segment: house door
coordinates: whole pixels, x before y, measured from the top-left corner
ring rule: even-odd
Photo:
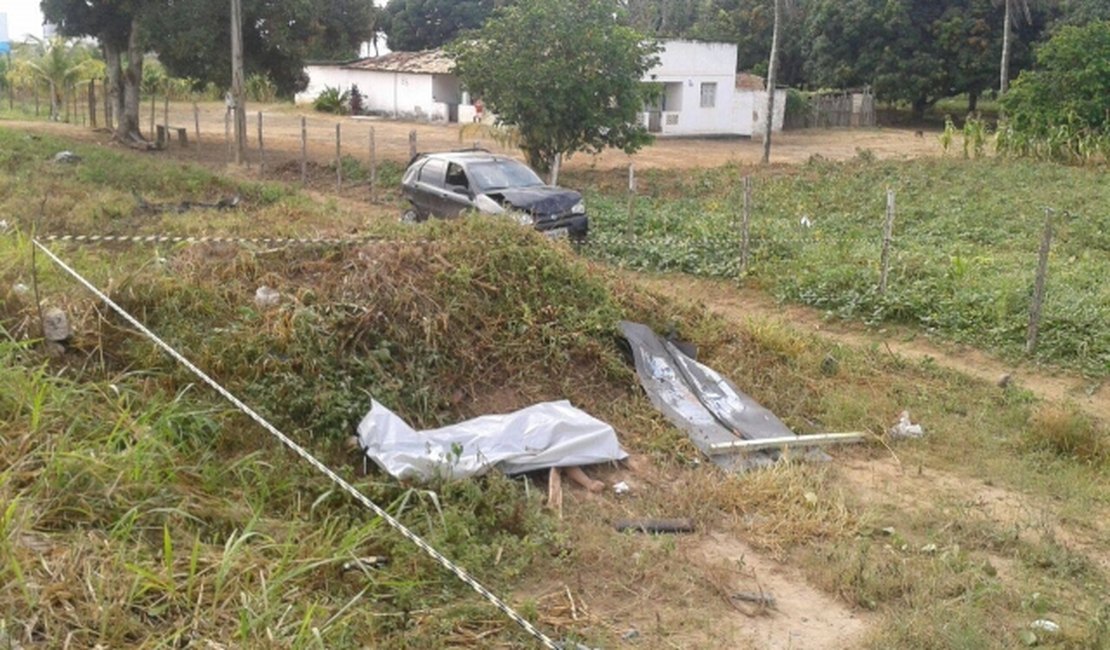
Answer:
[[[648,112],[648,133],[660,133],[662,130],[662,112],[657,110],[653,110]]]
[[[448,112],[447,121],[450,123],[458,123],[459,119],[458,115],[458,111],[459,105],[456,103],[447,103]]]

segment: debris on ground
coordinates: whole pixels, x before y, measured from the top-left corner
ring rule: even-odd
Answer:
[[[64,150],[55,154],[52,159],[54,163],[61,164],[74,164],[78,163],[82,160],[81,157],[68,150]]]
[[[573,406],[566,400],[541,403],[507,414],[487,415],[442,428],[420,431],[413,429],[398,416],[376,401],[358,426],[359,441],[367,457],[393,477],[402,480],[462,479],[483,474],[494,468],[511,475],[554,467],[571,468],[621,460],[627,457],[610,425]],[[566,470],[571,479],[579,472]]]
[[[1030,624],[1030,628],[1034,630],[1041,631],[1051,634],[1055,634],[1060,632],[1060,626],[1053,621],[1046,619],[1041,619],[1034,621]]]
[[[384,556],[367,556],[369,557],[358,558],[345,562],[341,567],[341,572],[346,572],[356,570],[361,572],[365,572],[374,569],[379,569],[389,564],[389,558]]]
[[[72,331],[67,314],[61,309],[57,307],[51,307],[44,312],[42,325],[44,338],[48,341],[59,343],[63,342],[69,339],[72,334]]]
[[[198,209],[206,209],[227,210],[237,207],[241,202],[241,198],[238,194],[228,197],[222,198],[215,202],[184,201],[180,202],[150,203],[137,193],[132,192],[137,204],[136,209],[139,213],[152,214],[174,213],[179,214]]]
[[[621,634],[621,641],[631,641],[636,639],[640,636],[640,632],[634,628],[630,628]]]
[[[258,308],[263,309],[273,307],[279,304],[281,299],[281,294],[276,290],[268,286],[264,285],[257,288],[254,300],[255,304]]]
[[[732,595],[733,599],[755,604],[764,607],[772,609],[776,608],[776,601],[773,595],[769,593],[761,591],[756,592],[750,591],[742,591]]]
[[[625,481],[621,481],[613,485],[614,492],[618,495],[622,495],[630,492],[630,487]]]
[[[858,442],[864,439],[864,434],[825,434],[798,436],[771,412],[714,370],[690,357],[672,341],[661,337],[645,325],[622,321],[619,326],[631,349],[637,374],[651,402],[676,426],[685,432],[697,448],[717,465],[728,471],[743,471],[771,465],[783,458],[785,449],[801,448],[796,457],[813,461],[828,461],[831,457],[814,446],[845,442]]]
[[[911,422],[909,412],[905,410],[901,412],[898,422],[889,430],[890,437],[894,439],[918,439],[925,435],[923,428],[920,424],[915,424]]]
[[[672,518],[670,519],[621,519],[614,522],[614,526],[618,532],[630,531],[646,533],[692,533],[696,530],[693,520],[688,518]]]

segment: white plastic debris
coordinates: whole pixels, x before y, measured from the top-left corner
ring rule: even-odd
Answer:
[[[899,421],[889,430],[889,434],[892,438],[899,439],[915,439],[923,437],[925,433],[921,425],[912,423],[910,419],[909,412],[904,410],[900,413]]]
[[[811,228],[813,224],[809,217],[807,215],[803,215],[800,220],[800,225],[805,228]]]
[[[631,488],[626,482],[622,481],[613,485],[613,489],[616,494],[621,495],[628,493]]]
[[[81,157],[68,150],[57,152],[53,158],[53,162],[65,164],[74,164],[81,161]]]
[[[0,232],[6,232],[9,230],[10,226],[9,222],[6,220],[0,220]]]
[[[254,300],[256,305],[260,308],[267,308],[275,306],[279,304],[281,296],[280,292],[268,286],[264,285],[257,288]]]
[[[62,309],[55,307],[47,309],[43,316],[43,330],[44,338],[49,341],[58,342],[64,341],[70,337],[72,332],[66,313]]]
[[[12,292],[16,295],[21,297],[26,295],[30,292],[30,288],[26,284],[20,283],[15,283],[12,287]]]
[[[508,414],[488,415],[438,429],[417,432],[395,414],[376,401],[358,426],[359,441],[368,457],[395,478],[425,481],[436,478],[459,479],[479,475],[495,467],[509,475],[553,467],[574,467],[624,459],[628,455],[622,450],[612,427],[564,401],[537,404]]]
[[[1030,624],[1030,628],[1052,634],[1060,632],[1060,626],[1056,623],[1050,620],[1044,619],[1041,619],[1034,621]]]

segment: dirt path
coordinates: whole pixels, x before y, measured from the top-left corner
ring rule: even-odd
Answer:
[[[320,162],[333,161],[336,154],[336,124],[340,125],[341,154],[368,161],[370,128],[374,130],[377,159],[405,162],[409,156],[409,133],[416,131],[418,151],[450,150],[477,144],[488,149],[516,153],[499,146],[491,137],[472,134],[460,137],[460,125],[405,122],[381,118],[336,116],[312,112],[308,107],[297,107],[287,104],[251,105],[248,117],[248,160],[256,166],[261,158],[258,145],[258,111],[263,113],[263,147],[269,167],[301,157],[301,118],[305,119],[308,159]],[[788,164],[804,163],[816,155],[833,160],[850,159],[865,150],[882,159],[933,156],[942,154],[938,140],[931,135],[918,136],[910,129],[879,128],[875,129],[820,129],[784,132],[775,135],[772,162]],[[762,153],[761,141],[744,138],[662,138],[631,157],[619,151],[608,151],[597,156],[578,154],[565,163],[567,169],[595,167],[606,169],[626,166],[631,161],[639,168],[691,168],[714,167],[729,163],[758,164]],[[230,157],[225,138],[224,105],[218,102],[198,103],[195,115],[192,103],[172,103],[169,108],[169,125],[187,128],[191,147],[183,149],[174,144],[161,154],[210,164],[227,163]],[[107,142],[109,135],[76,125],[38,121],[0,121],[0,126]],[[149,131],[149,104],[141,114],[141,129]],[[161,103],[156,110],[156,123],[161,124],[164,119]],[[200,139],[197,147],[196,127],[199,123]]]
[[[1088,414],[1105,421],[1110,421],[1110,390],[1105,383],[1095,385],[1079,376],[1064,374],[1050,374],[1034,368],[1005,362],[976,349],[954,344],[943,344],[918,337],[910,339],[873,332],[852,323],[828,323],[819,311],[805,307],[780,305],[761,292],[739,288],[725,281],[706,280],[680,275],[653,276],[642,274],[635,276],[639,282],[650,289],[684,302],[700,302],[726,318],[741,321],[753,318],[774,320],[802,328],[824,338],[856,347],[881,344],[895,354],[915,361],[931,358],[939,365],[982,380],[994,383],[1006,376],[1041,399],[1053,402],[1074,402]]]

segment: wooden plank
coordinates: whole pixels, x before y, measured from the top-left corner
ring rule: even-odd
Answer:
[[[741,440],[729,442],[721,442],[710,444],[710,454],[719,454],[737,452],[751,452],[770,449],[776,449],[796,447],[826,446],[836,444],[862,443],[869,435],[861,431],[848,433],[831,433],[800,436],[789,436],[751,440]]]

